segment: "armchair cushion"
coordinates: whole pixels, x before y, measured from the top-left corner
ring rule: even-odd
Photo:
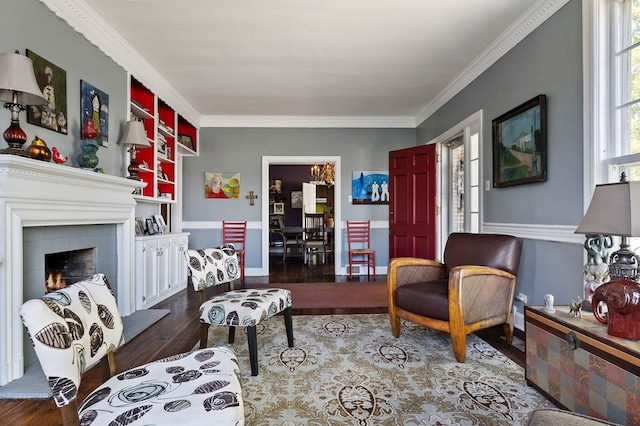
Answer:
[[[407,311],[412,312],[421,316],[426,316],[444,321],[448,321],[449,317],[448,302],[448,279],[426,282],[410,283],[398,287],[396,295],[396,306]]]
[[[445,248],[444,257],[447,276],[452,269],[458,266],[467,265],[477,265],[488,266],[499,269],[517,275],[520,260],[521,240],[508,235],[490,234],[453,233],[449,235]]]

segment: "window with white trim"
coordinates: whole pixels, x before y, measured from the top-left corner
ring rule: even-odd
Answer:
[[[603,48],[604,56],[609,56],[610,83],[608,96],[605,96],[603,102],[609,101],[611,106],[609,117],[610,122],[609,137],[599,143],[607,145],[601,147],[602,157],[602,175],[599,183],[617,181],[623,171],[629,180],[640,180],[640,0],[605,0],[604,11],[607,17],[601,31],[606,28],[607,34],[602,34],[604,40],[608,40],[609,48]]]

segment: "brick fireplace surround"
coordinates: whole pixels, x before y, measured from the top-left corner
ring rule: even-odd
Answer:
[[[111,224],[116,224],[117,268],[117,282],[110,283],[117,288],[118,305],[122,315],[126,316],[135,312],[133,262],[135,226],[135,200],[132,195],[133,190],[142,185],[138,181],[0,153],[0,386],[21,377],[24,371],[23,328],[18,311],[23,302],[23,228],[30,227]]]

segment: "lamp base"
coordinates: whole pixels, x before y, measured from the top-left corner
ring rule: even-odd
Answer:
[[[620,245],[620,249],[612,254],[610,258],[611,262],[609,266],[609,273],[611,281],[614,281],[626,279],[636,281],[640,278],[640,258],[630,249],[624,236]]]

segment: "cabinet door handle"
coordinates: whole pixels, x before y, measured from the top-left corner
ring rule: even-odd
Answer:
[[[566,335],[566,340],[568,343],[571,350],[577,350],[580,346],[580,341],[575,332],[571,331]]]

